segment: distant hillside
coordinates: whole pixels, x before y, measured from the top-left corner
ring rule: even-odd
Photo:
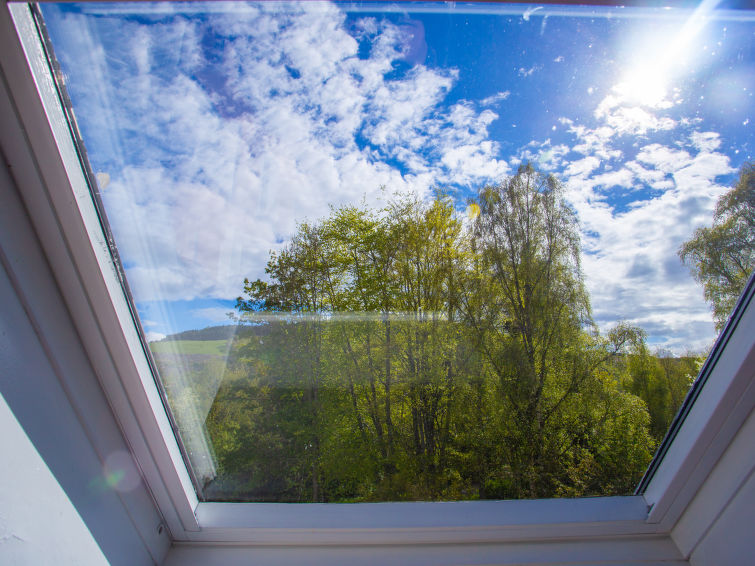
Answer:
[[[154,359],[165,362],[164,356],[185,358],[187,362],[191,356],[201,355],[208,356],[219,356],[225,359],[228,353],[229,340],[165,340],[158,342],[152,342],[150,346],[152,353],[157,357]]]
[[[166,336],[162,341],[203,341],[228,340],[236,336],[242,337],[267,335],[271,331],[266,324],[251,326],[223,325],[208,327],[196,330],[189,330]]]

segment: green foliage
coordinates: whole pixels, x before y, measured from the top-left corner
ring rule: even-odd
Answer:
[[[236,308],[254,333],[242,332],[234,339],[227,370],[205,422],[216,452],[219,476],[206,490],[210,498],[268,501],[361,501],[506,498],[618,494],[632,491],[688,387],[688,363],[649,355],[640,329],[621,324],[602,337],[594,326],[581,270],[578,225],[557,181],[525,166],[501,184],[484,188],[468,208],[477,214],[465,227],[450,200],[439,194],[429,203],[411,196],[399,197],[381,210],[350,206],[333,209],[325,220],[301,225],[287,247],[269,257],[265,280],[247,281]]]
[[[717,203],[712,226],[698,228],[691,239],[683,244],[678,252],[683,262],[689,265],[696,279],[703,284],[706,299],[711,303],[717,330],[721,330],[725,323],[755,266],[755,164],[749,163],[742,167],[738,180],[733,188],[721,197]]]

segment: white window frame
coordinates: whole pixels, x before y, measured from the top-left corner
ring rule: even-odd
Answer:
[[[755,309],[749,303],[740,305],[738,318],[727,327],[704,371],[707,380],[641,494],[631,496],[515,501],[337,504],[206,503],[198,501],[145,352],[144,341],[137,328],[107,241],[92,201],[91,192],[27,4],[6,3],[0,11],[0,60],[14,116],[4,119],[1,135],[12,149],[6,157],[22,193],[22,197],[82,341],[112,408],[174,542],[213,543],[244,543],[258,545],[383,545],[522,542],[557,539],[562,540],[605,539],[614,537],[668,535],[754,407]]]

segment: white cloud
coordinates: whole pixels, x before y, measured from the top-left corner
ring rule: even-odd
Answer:
[[[677,124],[671,117],[658,115],[659,110],[670,108],[673,104],[664,98],[651,105],[634,102],[631,98],[622,94],[615,88],[613,93],[608,95],[599,103],[594,112],[595,117],[613,130],[612,135],[638,135],[653,131],[673,129]]]
[[[599,167],[600,161],[597,157],[589,156],[578,160],[570,162],[563,173],[568,177],[584,177]]]
[[[592,179],[594,186],[602,186],[608,188],[619,186],[625,188],[633,188],[635,179],[634,173],[629,168],[623,168],[618,170],[609,172],[594,176]]]
[[[680,169],[689,163],[690,156],[687,151],[670,148],[657,143],[644,146],[636,157],[637,160],[663,173],[672,173]]]
[[[709,307],[703,300],[701,289],[678,259],[677,251],[697,226],[710,223],[716,200],[726,189],[716,179],[734,172],[727,157],[717,151],[721,144],[719,133],[695,131],[701,120],[669,115],[670,110],[680,99],[678,95],[674,103],[659,98],[651,105],[633,104],[617,90],[603,99],[593,113],[594,120],[580,123],[565,117],[558,120],[574,138],[569,151],[583,156],[576,160],[561,162],[557,169],[565,180],[568,197],[578,213],[583,233],[583,265],[596,319],[604,328],[621,320],[639,325],[664,346],[678,352],[706,349],[714,337]],[[669,145],[669,137],[678,140]]]
[[[641,326],[668,348],[680,352],[690,349],[701,350],[709,346],[713,333],[709,309],[702,299],[702,291],[678,259],[677,251],[682,242],[690,237],[695,227],[710,222],[716,199],[727,189],[715,180],[733,172],[727,157],[720,153],[696,150],[691,146],[681,150],[654,142],[641,148],[633,161],[629,161],[612,171],[597,167],[597,160],[589,161],[589,156],[564,168],[568,196],[578,213],[583,231],[584,258],[583,264],[596,318],[605,327],[622,320]],[[636,194],[623,209],[609,204],[611,192],[618,189]],[[652,189],[657,193],[643,196],[637,191]]]
[[[444,103],[460,76],[455,69],[439,70],[416,65],[400,78],[390,78],[393,63],[407,60],[406,30],[382,20],[364,18],[355,23],[351,36],[343,27],[344,17],[334,6],[306,2],[286,10],[263,3],[258,5],[233,5],[199,23],[178,16],[145,32],[135,21],[117,22],[94,39],[89,25],[79,25],[80,34],[69,34],[71,58],[92,63],[77,69],[88,76],[78,83],[99,86],[77,95],[87,108],[85,132],[97,170],[111,178],[104,197],[113,227],[136,300],[237,297],[244,277],[261,277],[270,249],[279,249],[301,220],[327,216],[329,205],[360,201],[375,204],[385,197],[379,187],[424,195],[433,186],[474,186],[503,177],[518,157],[562,176],[583,228],[584,267],[596,317],[603,326],[625,318],[668,340],[667,348],[702,347],[713,326],[699,288],[679,262],[675,251],[697,225],[709,222],[716,198],[726,189],[716,179],[732,172],[716,132],[696,132],[700,120],[670,113],[673,103],[657,99],[653,105],[634,104],[618,90],[603,99],[585,122],[560,118],[559,140],[530,144],[507,161],[489,131],[500,115],[489,108],[511,96],[507,89],[477,102]],[[204,34],[218,35],[221,48],[210,61],[198,47]],[[224,322],[225,309],[200,309],[194,314]],[[532,76],[538,65],[518,69],[520,76]],[[122,57],[103,52],[99,39]],[[370,43],[366,53],[358,48],[361,41]]]
[[[165,338],[166,336],[165,334],[157,332],[149,331],[145,335],[148,342],[152,342],[159,341]]]
[[[646,185],[658,190],[663,190],[673,188],[673,180],[669,178],[667,174],[662,171],[652,168],[648,169],[636,161],[630,161],[625,163],[624,167],[633,173],[640,184]]]
[[[692,143],[698,150],[709,152],[718,149],[721,143],[720,136],[717,132],[692,132],[690,138]]]
[[[523,149],[519,157],[520,162],[526,161],[534,164],[540,169],[544,171],[553,171],[561,168],[564,164],[564,158],[571,150],[567,145],[563,144],[552,145],[551,140],[548,139],[541,143],[537,142],[532,142]]]
[[[622,151],[611,148],[610,143],[615,133],[613,129],[605,125],[592,129],[588,128],[583,125],[575,125],[569,121],[564,124],[569,126],[568,131],[575,134],[579,143],[572,146],[571,150],[586,156],[595,156],[603,160],[608,160],[621,157]]]
[[[622,107],[606,109],[601,109],[600,106],[596,112],[596,117],[604,119],[607,125],[613,129],[615,134],[629,134],[633,135],[644,134],[649,131],[662,130],[670,130],[677,124],[673,119],[666,117],[659,118],[654,114],[642,108],[636,107]]]
[[[192,315],[198,318],[202,318],[215,323],[224,323],[228,324],[232,322],[229,316],[233,309],[218,307],[206,307],[208,308],[195,309],[191,311]]]
[[[453,184],[469,186],[500,178],[510,170],[497,143],[489,139],[488,129],[499,115],[464,101],[448,106],[439,105],[459,78],[456,69],[436,70],[417,64],[400,78],[389,78],[392,67],[410,47],[404,29],[383,20],[365,18],[357,22],[357,40],[344,29],[344,15],[334,6],[306,3],[285,9],[267,4],[236,6],[194,22],[179,15],[145,28],[133,21],[103,19],[96,39],[88,35],[89,25],[75,24],[84,33],[71,35],[65,53],[77,62],[78,72],[88,75],[75,83],[100,86],[78,95],[87,109],[85,122],[93,163],[111,178],[105,199],[121,253],[136,301],[206,297],[229,298],[238,295],[244,277],[261,277],[270,250],[279,248],[303,219],[313,220],[328,214],[328,206],[362,200],[371,205],[386,197],[380,189],[427,194],[431,187]],[[215,35],[221,48],[210,61],[200,48],[184,48],[184,43],[198,45],[205,34]],[[504,100],[511,94],[505,90],[480,102],[482,107]],[[368,56],[359,53],[358,38],[371,42]],[[398,161],[403,171],[385,162]]]
[[[490,106],[507,99],[512,94],[508,91],[503,91],[485,98],[480,101],[480,106]]]
[[[528,77],[532,75],[536,72],[542,68],[538,65],[536,65],[529,68],[526,68],[522,67],[518,69],[518,75],[521,77]]]

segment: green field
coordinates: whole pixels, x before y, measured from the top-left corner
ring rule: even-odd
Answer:
[[[193,340],[183,340],[179,341],[169,341],[151,342],[150,347],[153,353],[162,354],[169,354],[173,353],[182,354],[202,354],[220,356],[225,356],[227,351],[228,344],[228,340],[209,340],[205,341]]]

